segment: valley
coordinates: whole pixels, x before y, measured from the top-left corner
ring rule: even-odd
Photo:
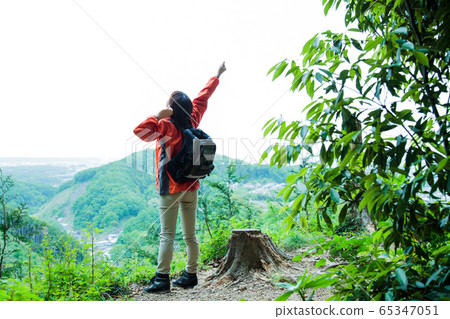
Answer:
[[[130,157],[104,164],[100,159],[0,159],[0,167],[5,174],[11,174],[18,185],[22,183],[35,186],[41,191],[49,187],[53,192],[36,204],[29,205],[31,216],[49,222],[79,241],[83,239],[83,231],[89,223],[102,230],[95,240],[95,247],[109,257],[117,257],[127,253],[127,247],[134,244],[132,239],[138,234],[147,231],[148,225],[154,224],[153,231],[157,233],[158,221],[158,198],[154,184],[154,177],[145,170],[135,167],[129,164],[143,161],[131,161],[130,158],[142,158],[143,154],[134,154]],[[267,172],[256,171],[257,165],[241,162],[236,167],[236,175],[246,177],[238,182],[231,183],[237,197],[252,207],[267,208],[267,200],[273,197],[275,190],[282,188],[282,182],[288,171],[276,172],[275,169],[263,168]],[[226,166],[233,161],[219,155],[215,171],[207,180],[220,180],[220,176],[226,175]],[[21,196],[21,200],[28,203],[34,203],[32,196]],[[207,182],[202,181],[202,188],[205,193],[211,192]],[[157,244],[157,237],[154,241],[150,246]]]

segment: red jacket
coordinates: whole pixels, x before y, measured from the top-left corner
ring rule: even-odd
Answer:
[[[168,119],[163,119],[159,120],[154,116],[150,116],[135,128],[134,132],[138,137],[144,141],[149,142],[157,140],[155,152],[156,182],[157,191],[161,195],[171,194],[183,191],[190,191],[199,189],[200,185],[198,180],[193,182],[179,183],[175,182],[166,170],[166,164],[180,149],[182,145],[183,133],[175,127],[173,123]],[[204,88],[192,102],[193,108],[191,115],[191,122],[194,128],[197,128],[207,108],[207,103],[219,83],[219,79],[214,76],[208,82]]]

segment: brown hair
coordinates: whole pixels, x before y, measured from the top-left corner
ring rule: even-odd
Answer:
[[[192,102],[188,96],[184,92],[178,91],[174,91],[171,95],[168,103],[173,112],[171,116],[172,121],[176,128],[183,131],[188,128],[192,128],[192,124],[190,120],[193,106],[192,107]]]

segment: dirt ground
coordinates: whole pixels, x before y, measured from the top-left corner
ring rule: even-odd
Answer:
[[[283,294],[286,290],[276,285],[275,282],[289,282],[294,283],[307,267],[309,273],[316,275],[323,273],[324,267],[314,268],[315,263],[325,256],[309,256],[304,258],[299,262],[290,262],[290,267],[270,273],[254,272],[251,278],[239,279],[233,282],[228,281],[223,283],[219,280],[207,280],[208,277],[214,274],[217,268],[213,268],[206,270],[202,270],[198,272],[199,285],[191,289],[185,289],[176,287],[172,287],[170,293],[162,294],[148,294],[143,291],[145,286],[135,284],[130,287],[131,292],[126,300],[147,301],[238,301],[242,299],[249,301],[271,301]],[[325,300],[333,295],[327,287],[316,291],[312,300]],[[299,295],[295,293],[287,300],[301,300]],[[301,252],[296,252],[293,256]],[[330,265],[329,260],[326,265]]]

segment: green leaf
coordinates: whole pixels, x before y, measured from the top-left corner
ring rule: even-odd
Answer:
[[[270,68],[266,75],[268,75],[276,69],[279,64],[278,62],[277,64],[276,64]]]
[[[312,44],[312,46],[316,49],[318,48],[321,40],[320,37],[317,37],[318,34],[316,34],[316,36]]]
[[[420,289],[425,288],[425,286],[422,282],[418,281],[416,281],[416,284],[415,282],[417,288],[422,288]]]
[[[391,32],[391,33],[395,33],[399,34],[397,33],[403,34],[407,34],[408,31],[406,27],[400,27],[396,29]]]
[[[396,278],[399,282],[400,284],[400,288],[405,291],[407,290],[408,282],[407,276],[406,275],[403,269],[399,268],[398,267],[395,271]]]
[[[316,78],[318,82],[322,83],[323,81],[323,75],[320,73],[316,73],[315,75],[315,79]]]
[[[329,71],[325,69],[319,69],[319,70],[328,76],[331,77],[334,75]]]
[[[385,301],[394,301],[393,291],[391,290],[386,293],[385,294]]]
[[[332,227],[332,223],[331,219],[325,211],[323,211],[322,215],[325,221],[328,226]]]
[[[401,65],[401,53],[402,49],[399,47],[397,50],[396,56],[396,60],[395,60],[397,65]]]
[[[334,102],[334,107],[335,109],[338,104],[342,99],[344,92],[343,90],[340,90]]]
[[[361,46],[361,45],[358,40],[354,39],[351,39],[353,46],[357,49],[361,51],[363,51],[362,47]]]
[[[308,126],[306,125],[305,125],[301,127],[300,134],[301,138],[304,140],[307,134],[308,130]]]
[[[327,4],[325,5],[324,10],[325,16],[327,15],[329,11],[332,6],[334,1],[333,0],[329,0]]]
[[[306,84],[306,89],[308,96],[310,96],[311,99],[313,99],[315,90],[314,89],[314,81],[308,81]]]
[[[446,268],[442,268],[438,270],[433,273],[428,279],[425,285],[426,286],[428,286],[432,281],[436,280],[437,277],[441,271],[445,269]]]
[[[413,50],[414,50],[414,44],[411,42],[408,41],[404,42],[401,46],[406,49]]]
[[[267,149],[266,152],[265,150],[261,156],[260,161],[259,159],[258,165],[261,165],[266,158],[268,157],[268,154]]]
[[[339,214],[339,223],[342,224],[343,224],[346,218],[348,209],[348,205],[346,203],[342,208]]]
[[[380,81],[377,83],[376,90],[375,94],[374,94],[377,99],[380,100],[381,87],[381,83],[383,82]]]
[[[285,301],[292,295],[293,291],[289,291],[285,293],[273,300],[276,301]]]
[[[308,167],[303,167],[305,168],[302,168],[298,174],[299,177],[301,177],[305,175],[308,171]]]
[[[280,283],[276,283],[276,285],[285,289],[286,289],[291,292],[294,292],[297,287],[296,285],[291,285],[293,284],[282,282],[278,282]]]
[[[317,268],[325,265],[326,264],[326,260],[322,258],[323,259],[321,259],[315,263],[315,267]]]
[[[272,81],[279,77],[281,75],[288,65],[289,64],[285,61],[281,61],[283,62],[280,62],[278,66],[277,66],[273,76]]]
[[[399,6],[404,0],[396,0],[394,4],[393,8],[395,11],[395,8]]]
[[[264,132],[264,136],[267,136],[272,129],[276,123],[276,121],[274,121],[268,126],[267,127]],[[267,123],[269,123],[268,121]]]
[[[416,91],[418,90],[412,89],[410,89],[410,90],[405,93],[407,94],[404,94],[402,98],[402,102],[403,102],[407,99],[412,95],[418,92]]]
[[[293,184],[297,179],[297,174],[292,174],[288,176],[287,175],[286,182],[289,184]]]
[[[428,57],[422,52],[416,51],[415,50],[414,55],[420,63],[428,67],[429,67],[429,62]]]
[[[330,189],[330,194],[331,198],[334,202],[339,203],[340,201],[340,197],[338,191],[337,191],[333,188]]]
[[[303,47],[301,54],[304,55],[309,51],[310,47],[313,42],[317,38],[318,34],[317,32],[311,39],[307,41]]]
[[[346,166],[350,161],[350,160],[354,158],[354,154],[356,153],[356,148],[347,153],[347,154],[344,158],[340,163],[339,165],[340,169],[342,169],[346,167]]]
[[[369,40],[364,48],[365,51],[369,51],[374,48],[383,41],[383,37],[380,36],[372,40]]]
[[[378,186],[374,186],[376,187],[372,187],[371,189],[364,193],[363,198],[363,199],[359,204],[358,209],[361,210],[372,200],[374,200],[376,196],[376,193],[378,193],[380,187]]]
[[[442,159],[439,163],[437,167],[435,172],[437,173],[444,169],[447,164],[448,160],[449,162],[450,157],[449,155],[449,157]]]
[[[292,205],[292,215],[296,215],[299,211],[300,210],[300,206],[304,197],[305,197],[305,194],[301,194],[301,195],[297,197],[294,201]]]
[[[284,201],[287,201],[294,189],[294,187],[291,187],[289,188],[284,192],[282,197]]]
[[[330,274],[325,274],[316,277],[305,284],[305,288],[307,289],[311,288],[316,289],[323,288],[331,286],[338,281],[338,278],[329,278]]]

